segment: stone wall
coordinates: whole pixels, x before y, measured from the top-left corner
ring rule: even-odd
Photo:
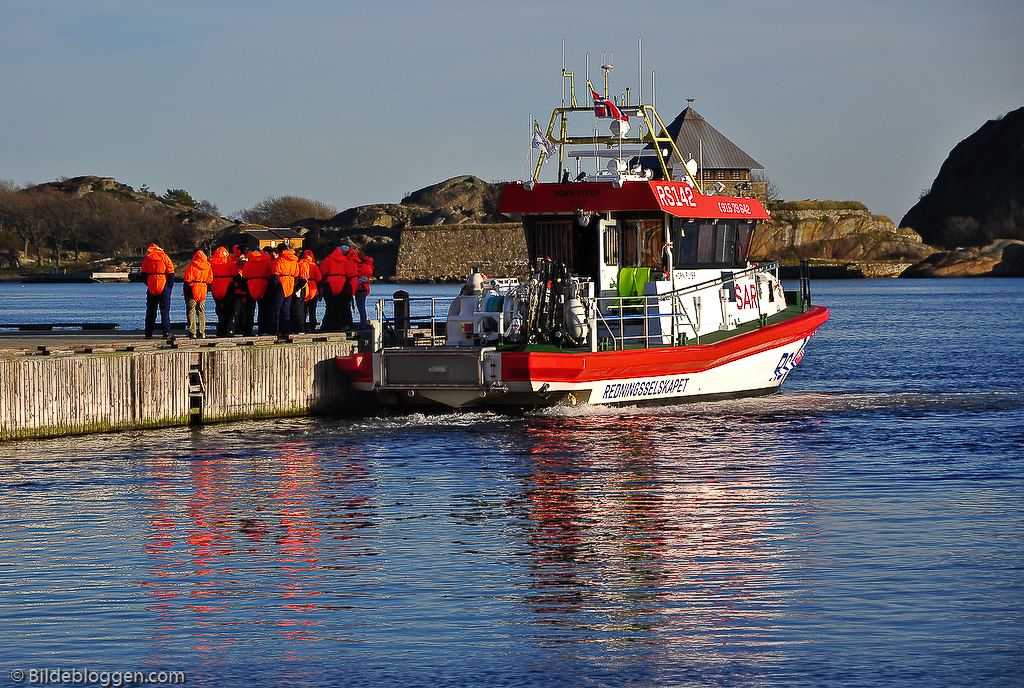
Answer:
[[[870,277],[897,277],[910,265],[933,253],[912,230],[896,228],[890,219],[864,210],[843,209],[839,210],[816,210],[774,211],[771,221],[760,223],[750,254],[754,260],[792,259],[798,257],[827,259],[843,265],[844,276]],[[402,283],[461,282],[473,269],[491,276],[526,277],[529,271],[528,252],[521,223],[436,226],[402,230],[394,280]]]
[[[463,281],[474,269],[489,276],[523,277],[529,275],[528,252],[523,229],[520,222],[490,225],[471,225],[437,226],[402,230],[395,276],[395,281],[413,283]]]

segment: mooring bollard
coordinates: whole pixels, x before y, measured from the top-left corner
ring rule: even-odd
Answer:
[[[410,302],[409,292],[402,290],[397,290],[393,295],[395,322],[395,327],[398,337],[403,340],[409,338],[409,330],[411,327]]]

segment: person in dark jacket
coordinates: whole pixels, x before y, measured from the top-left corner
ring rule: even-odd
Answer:
[[[342,311],[345,306],[343,299],[343,293],[348,281],[349,259],[339,246],[331,251],[320,264],[320,271],[323,279],[320,284],[325,302],[325,313],[321,328],[321,332],[333,332],[342,331],[344,323]],[[349,322],[352,315],[349,311]]]
[[[268,318],[270,310],[265,300],[270,280],[270,258],[268,254],[258,248],[247,254],[247,260],[241,274],[245,281],[249,298],[247,302],[247,316],[248,334],[252,333],[253,326],[252,322],[255,318],[257,332],[261,335],[270,333],[268,327]],[[259,304],[258,317],[255,313],[257,304]]]
[[[356,303],[360,318],[360,328],[365,330],[368,326],[368,322],[365,303],[370,290],[370,281],[373,276],[373,257],[363,255],[357,266],[358,273],[355,294]]]
[[[215,251],[210,263],[213,274],[213,281],[211,285],[211,292],[214,299],[218,321],[216,331],[217,337],[227,337],[232,335],[237,328],[236,293],[235,286],[239,271],[235,256],[228,252],[227,248],[220,246]]]
[[[270,320],[268,324],[269,334],[276,334],[280,338],[285,338],[290,334],[291,316],[291,305],[295,282],[299,272],[298,259],[293,250],[282,245],[278,245],[272,252],[273,257],[270,262],[271,282],[268,293],[267,298],[271,308]]]
[[[296,279],[296,290],[293,295],[292,312],[292,329],[296,332],[314,332],[317,325],[316,318],[316,304],[318,296],[318,283],[322,278],[319,268],[311,251],[305,250],[298,263],[299,273]]]

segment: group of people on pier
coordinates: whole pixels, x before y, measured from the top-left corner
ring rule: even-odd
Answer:
[[[285,242],[267,248],[236,246],[230,251],[224,246],[218,247],[209,259],[203,250],[197,251],[183,273],[183,289],[189,338],[206,338],[205,305],[208,293],[213,295],[217,316],[216,337],[267,335],[287,338],[289,334],[308,332],[338,332],[354,329],[353,304],[358,309],[360,329],[368,326],[365,304],[373,274],[373,259],[345,245],[330,248],[328,255],[318,263],[311,250],[305,250],[301,257]],[[163,337],[171,337],[170,306],[174,280],[174,264],[157,244],[151,244],[141,266],[147,285],[145,337],[151,340],[156,324],[156,312],[160,311]],[[317,323],[317,306],[321,296],[326,304],[322,322]]]

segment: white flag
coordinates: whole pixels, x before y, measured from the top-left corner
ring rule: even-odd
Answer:
[[[538,123],[534,121],[534,129],[531,141],[532,147],[541,150],[544,157],[544,163],[550,157],[554,155],[557,151],[557,146],[544,136],[540,130]]]

